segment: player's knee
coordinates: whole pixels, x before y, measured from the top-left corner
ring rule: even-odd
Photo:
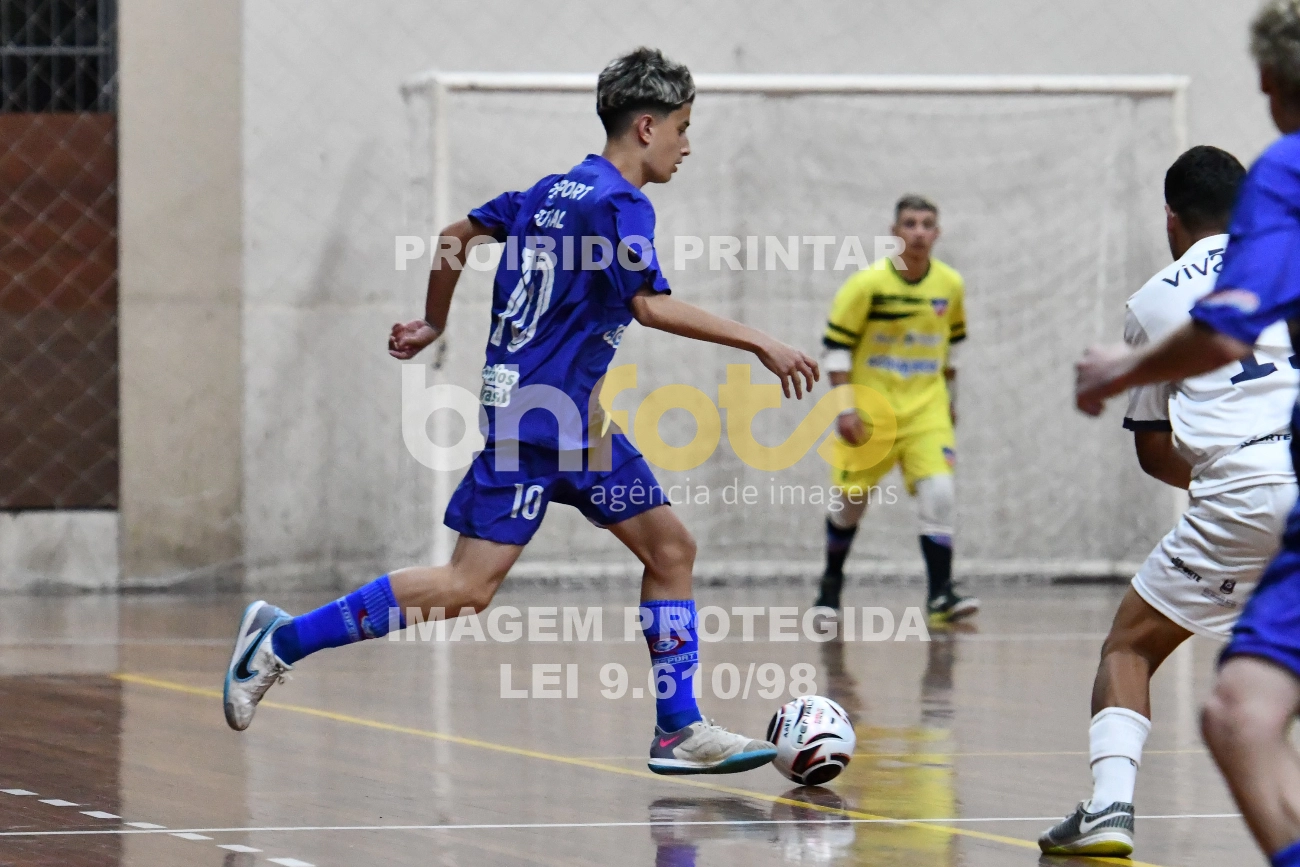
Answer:
[[[677,532],[657,540],[650,553],[653,569],[661,574],[672,574],[684,570],[688,572],[693,568],[697,551],[697,544],[692,534],[683,527]]]
[[[1229,683],[1219,681],[1202,710],[1202,734],[1207,744],[1216,754],[1225,749],[1273,741],[1284,736],[1288,716],[1274,709],[1266,697],[1253,696]]]
[[[495,576],[484,576],[472,574],[457,575],[453,596],[459,600],[459,608],[470,608],[477,614],[489,607],[500,584],[500,580],[495,580]]]
[[[916,484],[917,506],[923,535],[944,535],[951,536],[953,532],[955,505],[955,487],[952,475],[942,474],[920,479]]]
[[[866,509],[865,499],[858,488],[858,495],[852,498],[841,496],[832,501],[827,513],[828,519],[838,528],[847,530],[858,525]]]

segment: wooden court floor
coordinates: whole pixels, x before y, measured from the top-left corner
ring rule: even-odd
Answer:
[[[622,609],[633,595],[506,587],[496,605],[537,608],[604,605],[602,641],[377,641],[304,659],[287,684],[274,688],[247,733],[228,731],[220,707],[221,679],[236,618],[247,600],[236,597],[7,597],[0,609],[0,865],[371,867],[375,865],[628,865],[634,867],[709,865],[998,865],[1131,863],[1112,859],[1039,859],[1035,836],[1089,794],[1086,748],[1089,690],[1100,642],[1123,588],[1026,585],[981,590],[986,606],[974,631],[931,634],[931,641],[772,641],[763,617],[754,619],[754,641],[743,641],[738,617],[727,640],[704,644],[703,711],[720,722],[760,736],[780,699],[759,696],[762,671],[769,686],[799,663],[812,666],[817,691],[841,701],[855,720],[859,745],[849,770],[825,789],[799,789],[769,767],[733,776],[661,778],[645,770],[654,701],[632,694],[646,680],[647,656],[641,640],[625,642]],[[1263,864],[1198,737],[1195,708],[1210,684],[1216,645],[1197,639],[1172,657],[1154,684],[1155,723],[1139,780],[1136,864],[1178,867]],[[699,603],[726,608],[805,605],[806,589],[700,588]],[[887,607],[899,618],[921,591],[915,585],[847,590],[846,603]],[[559,692],[561,697],[503,698],[502,665],[510,665],[509,691]],[[323,595],[275,600],[296,613],[327,600]],[[620,699],[601,695],[616,678],[617,665],[629,673]]]

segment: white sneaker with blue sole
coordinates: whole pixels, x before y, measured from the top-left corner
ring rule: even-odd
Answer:
[[[701,720],[668,734],[657,727],[650,751],[649,769],[655,773],[665,775],[716,774],[736,773],[769,764],[776,757],[776,748],[772,743],[748,738],[705,720]]]
[[[278,658],[274,652],[270,638],[275,629],[292,619],[286,612],[263,601],[258,601],[249,605],[243,614],[224,682],[223,701],[226,720],[232,729],[243,732],[250,725],[258,704],[271,686],[284,680],[284,675],[293,668]]]

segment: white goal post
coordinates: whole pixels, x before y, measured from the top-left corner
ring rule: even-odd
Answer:
[[[1187,76],[1168,75],[950,75],[700,74],[694,77],[698,94],[770,97],[896,97],[924,99],[938,97],[1113,97],[1139,100],[1155,98],[1168,101],[1167,125],[1162,132],[1159,158],[1166,162],[1187,148]],[[452,139],[456,115],[453,99],[478,95],[533,97],[593,94],[597,82],[594,74],[459,72],[431,70],[411,77],[401,87],[411,124],[413,196],[428,198],[412,203],[417,216],[409,227],[428,238],[460,214],[466,202],[452,202],[455,173]],[[956,570],[959,575],[1114,575],[1129,572],[1137,565],[1133,554],[1056,557],[1039,553],[1020,557],[964,558],[959,544]],[[765,575],[810,574],[821,567],[814,559],[799,555],[797,559],[700,563],[701,575]],[[449,560],[454,535],[440,523],[456,474],[433,472],[431,558],[435,564]],[[560,558],[522,563],[518,570],[548,576],[559,570],[576,577],[632,574],[626,565],[606,559],[576,563]],[[859,572],[896,574],[916,572],[920,563],[901,556],[858,565]],[[435,438],[446,435],[445,412],[434,415]],[[1114,295],[1114,281],[1103,274],[1102,264],[1095,282]],[[435,363],[432,379],[448,381],[448,372]],[[471,350],[468,339],[457,344],[457,352]],[[1155,523],[1167,525],[1167,511]]]

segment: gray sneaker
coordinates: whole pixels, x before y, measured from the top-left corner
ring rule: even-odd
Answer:
[[[1043,853],[1051,855],[1130,856],[1133,850],[1134,808],[1131,803],[1116,802],[1096,813],[1088,813],[1086,801],[1080,803],[1074,812],[1039,838],[1039,846]]]
[[[274,629],[291,619],[285,611],[259,600],[248,606],[243,614],[224,682],[223,703],[226,720],[231,728],[237,731],[244,731],[250,724],[259,702],[273,684],[284,681],[284,675],[291,670],[291,666],[279,659],[274,652],[270,638]]]
[[[770,763],[776,757],[776,746],[765,741],[754,740],[727,730],[706,720],[701,720],[675,732],[667,733],[656,726],[655,736],[652,741],[648,766],[654,773],[668,775],[709,774],[724,774],[745,771]]]

